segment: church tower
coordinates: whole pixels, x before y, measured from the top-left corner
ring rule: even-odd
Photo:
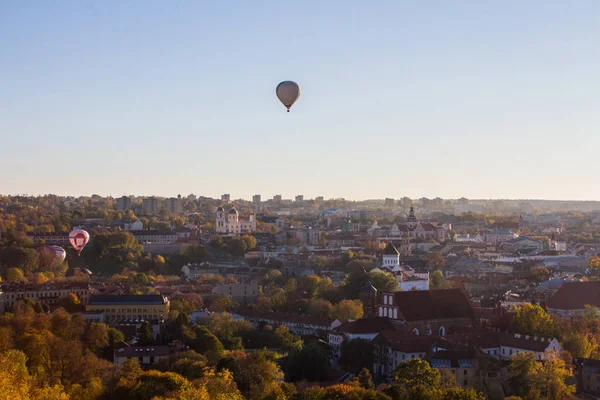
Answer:
[[[417,226],[418,222],[418,221],[415,215],[414,208],[412,205],[410,208],[409,214],[407,218],[407,225],[409,229],[413,229]]]

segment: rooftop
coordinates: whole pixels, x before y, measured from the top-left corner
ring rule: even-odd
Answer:
[[[139,304],[150,305],[162,305],[167,303],[166,297],[159,295],[94,295],[90,297],[89,305],[135,305]]]

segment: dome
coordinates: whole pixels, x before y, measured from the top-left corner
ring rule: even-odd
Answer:
[[[231,214],[236,214],[238,213],[236,209],[235,208],[231,208],[228,213]]]
[[[221,212],[225,210],[224,209],[222,206],[219,206],[216,211],[218,212],[221,211]]]

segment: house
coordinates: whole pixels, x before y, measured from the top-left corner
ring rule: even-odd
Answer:
[[[388,243],[382,254],[382,266],[372,270],[375,271],[383,271],[395,275],[398,280],[398,290],[402,291],[421,290],[429,290],[429,273],[416,273],[411,267],[400,264],[400,254],[396,248],[392,243]]]
[[[162,361],[166,361],[171,356],[186,351],[186,347],[179,344],[174,343],[167,345],[137,346],[127,346],[117,349],[113,354],[115,364],[122,365],[128,360],[132,359],[142,366],[151,366],[160,364]]]
[[[443,225],[436,222],[420,222],[415,215],[414,207],[411,207],[407,219],[407,223],[397,224],[393,226],[389,233],[393,237],[417,238],[426,239],[434,239],[440,241],[445,241],[448,231],[448,229]],[[375,224],[369,228],[368,233],[371,234],[378,234],[380,230],[378,226]]]
[[[349,321],[336,327],[328,333],[328,343],[332,351],[334,356],[339,356],[342,343],[347,340],[361,339],[368,340],[372,340],[382,332],[388,330],[393,331],[397,329],[392,320],[385,318],[373,317],[371,318],[365,318],[354,321]]]
[[[383,294],[383,303],[378,306],[378,316],[391,319],[402,325],[405,330],[409,330],[416,335],[431,335],[444,336],[458,327],[472,327],[475,319],[473,307],[466,293],[460,289],[449,289],[445,290],[412,291],[389,293]]]
[[[561,351],[562,347],[556,338],[541,338],[533,336],[495,331],[486,329],[480,329],[447,336],[446,338],[448,342],[478,349],[482,351],[486,354],[498,360],[510,360],[513,355],[519,353],[530,353],[534,354],[537,360],[544,360],[548,352],[557,351]]]
[[[575,359],[577,382],[577,392],[583,393],[595,396],[600,396],[600,360],[590,359]]]
[[[432,350],[439,338],[432,336],[416,336],[393,330],[384,330],[377,335],[373,340],[375,348],[373,371],[376,376],[383,378],[392,378],[395,370],[400,363],[415,358],[419,358],[424,359]]]
[[[127,319],[135,320],[150,319],[161,319],[167,316],[169,312],[170,302],[165,296],[159,295],[92,295],[86,307],[86,311],[104,311],[109,321],[115,321]]]
[[[58,246],[66,245],[70,245],[69,238],[69,232],[57,233],[59,232],[51,233],[36,233],[28,232],[27,234],[28,238],[34,242],[44,241],[46,245],[60,245]],[[90,236],[90,242],[93,240]]]
[[[129,232],[131,232],[139,243],[157,243],[164,244],[173,243],[177,241],[177,235],[175,232],[169,231],[162,232],[158,230],[133,230]]]
[[[485,243],[491,244],[493,245],[497,245],[509,240],[515,239],[519,237],[519,235],[513,232],[506,229],[494,229],[484,234],[484,239]]]
[[[502,248],[507,251],[525,253],[538,250],[542,250],[544,247],[542,241],[534,240],[524,236],[520,236],[520,237],[508,240],[502,243]]]
[[[123,229],[127,231],[140,231],[144,229],[144,226],[141,220],[135,220],[133,221],[124,221],[123,225]]]
[[[570,317],[583,316],[587,305],[600,308],[600,281],[593,281],[589,282],[565,282],[550,299],[546,302],[546,306],[549,313],[554,315]]]
[[[212,294],[225,295],[229,295],[235,300],[239,302],[244,305],[255,302],[258,296],[259,290],[259,285],[255,283],[231,283],[229,284],[224,284],[218,285],[212,289]]]
[[[500,362],[492,359],[486,354],[477,349],[472,348],[462,349],[440,350],[433,353],[427,358],[431,366],[439,370],[448,370],[453,375],[458,386],[467,389],[467,388],[479,390],[484,389],[488,394],[489,398],[504,398],[504,392],[501,385],[501,367]],[[495,396],[490,396],[491,392],[495,392]]]
[[[17,282],[8,282],[0,284],[0,313],[4,313],[6,310],[10,310],[21,300],[27,299],[49,305],[58,305],[61,301],[72,293],[75,294],[83,305],[88,304],[90,287],[88,283],[80,282],[59,282],[39,284],[32,284]]]
[[[333,320],[326,318],[303,315],[288,313],[264,311],[252,309],[246,309],[237,311],[237,315],[241,316],[249,322],[254,328],[258,328],[262,324],[268,324],[276,327],[284,324],[292,333],[303,336],[326,336],[328,331],[337,325]]]

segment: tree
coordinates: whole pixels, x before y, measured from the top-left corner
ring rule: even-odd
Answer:
[[[227,251],[231,254],[235,256],[242,257],[246,251],[247,250],[246,243],[239,237],[237,237],[230,240],[227,245]]]
[[[465,389],[458,387],[454,387],[446,390],[442,397],[442,400],[485,400],[486,398],[482,393],[478,393],[473,389]]]
[[[435,387],[439,386],[441,378],[440,373],[437,369],[432,368],[427,361],[416,358],[410,360],[401,362],[396,369],[394,373],[394,377],[397,383],[408,389],[419,387]]]
[[[39,253],[35,250],[30,248],[18,247],[6,247],[0,250],[0,265],[2,265],[6,268],[18,268],[26,274],[33,272],[38,269],[39,263]]]
[[[444,282],[444,276],[442,271],[440,270],[436,270],[431,273],[429,278],[430,282],[431,288],[436,289],[441,287],[443,282]]]
[[[575,393],[575,385],[567,385],[566,381],[572,377],[572,371],[566,365],[564,360],[560,358],[558,354],[551,354],[546,357],[543,363],[535,363],[531,376],[532,386],[533,390],[537,390],[546,395],[547,400],[558,400],[568,398]]]
[[[84,332],[83,341],[87,348],[94,352],[104,348],[109,345],[109,329],[107,325],[103,323],[93,322],[91,324],[87,325]]]
[[[5,273],[5,275],[6,281],[13,282],[17,282],[24,281],[25,279],[23,272],[18,268],[8,268]]]
[[[593,275],[599,275],[600,273],[600,256],[596,255],[592,257],[591,257],[588,262],[588,267]]]
[[[551,275],[550,271],[545,267],[536,267],[531,270],[532,275],[537,282],[542,282],[547,280]]]
[[[329,350],[318,342],[313,342],[303,347],[301,351],[291,354],[279,360],[285,375],[287,381],[292,382],[303,381],[314,382],[318,382],[326,380],[328,376],[328,368],[330,356]]]
[[[322,299],[310,299],[308,306],[308,314],[315,316],[326,317],[330,315],[333,311],[333,305],[329,301]]]
[[[364,315],[363,305],[360,300],[342,300],[334,306],[333,318],[337,319],[341,322],[345,322],[349,320],[354,320],[359,319]]]
[[[151,330],[150,325],[147,321],[143,321],[140,327],[139,338],[139,345],[144,346],[148,346],[154,344],[154,338]]]
[[[193,263],[201,263],[208,258],[208,253],[204,245],[198,244],[200,245],[191,245],[185,248],[185,255],[188,262]]]
[[[255,248],[256,246],[256,240],[254,236],[247,235],[243,235],[242,237],[241,235],[241,240],[245,243],[246,249],[247,250],[251,250]]]
[[[532,336],[545,337],[553,337],[555,331],[554,324],[549,314],[545,312],[542,307],[528,303],[525,304],[517,308],[512,320],[512,327],[516,332]]]
[[[280,325],[275,331],[275,335],[279,342],[282,350],[287,354],[292,353],[298,352],[302,349],[303,345],[303,341],[297,336],[293,334],[289,331],[288,327],[284,325]]]
[[[382,271],[372,271],[368,274],[372,285],[378,290],[378,293],[385,293],[394,292],[398,290],[399,282],[396,276],[390,273]]]
[[[444,258],[440,252],[428,252],[425,256],[425,258],[428,264],[430,269],[437,269],[442,268],[446,266],[446,263]]]
[[[265,352],[250,354],[241,354],[237,356],[228,357],[219,361],[217,368],[220,371],[227,369],[232,372],[235,381],[241,393],[249,400],[271,398],[281,398],[273,396],[280,391],[279,381],[283,379],[283,374],[276,363],[269,358],[269,354]]]
[[[512,356],[510,365],[509,366],[509,383],[513,389],[514,392],[525,396],[529,391],[531,387],[532,373],[536,363],[535,355],[531,353],[517,353]]]
[[[372,381],[372,376],[368,368],[363,368],[359,374],[358,377],[358,381],[360,386],[365,389],[374,389],[374,385]]]
[[[73,311],[77,311],[81,309],[81,302],[78,297],[75,293],[70,293],[70,294],[65,297],[65,298],[61,300],[61,304],[65,309],[65,310],[73,312]]]
[[[370,369],[373,365],[374,353],[374,345],[370,340],[362,339],[355,339],[351,340],[347,340],[342,343],[340,350],[340,365],[347,371],[357,374],[364,368]]]
[[[594,336],[581,332],[574,331],[568,334],[563,341],[563,345],[564,349],[570,352],[574,358],[589,358],[593,353],[597,351],[598,345]]]

